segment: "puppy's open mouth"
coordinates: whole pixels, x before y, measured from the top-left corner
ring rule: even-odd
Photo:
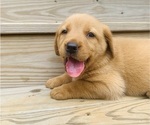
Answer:
[[[84,63],[85,62],[79,61],[71,57],[67,57],[69,58],[66,58],[65,67],[67,72],[69,76],[74,77],[78,77],[83,71],[85,67]]]

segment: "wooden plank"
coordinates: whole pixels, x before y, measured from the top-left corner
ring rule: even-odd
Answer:
[[[15,24],[17,23],[12,24],[12,23],[7,24],[5,23],[1,25],[2,33],[3,34],[27,34],[25,33],[29,34],[30,32],[30,34],[37,33],[35,34],[40,33],[55,33],[60,24],[61,23],[55,23],[51,24],[45,23],[29,23],[31,24],[27,23],[28,24],[21,23]],[[110,23],[112,22],[105,22],[105,24],[109,26],[112,31],[117,32],[128,31],[126,32],[131,31],[148,31],[150,26],[150,23],[148,22],[136,23],[118,22]]]
[[[1,42],[1,81],[2,87],[27,86],[42,84],[44,84],[48,79],[59,75],[63,73],[64,71],[64,67],[61,61],[57,55],[56,57],[53,46],[54,42],[54,35],[46,34],[48,35],[41,35],[37,34],[39,35],[2,35]],[[150,36],[149,32],[138,32],[132,33],[134,32],[126,33],[128,32],[124,33],[119,32],[121,33],[113,33],[114,37],[121,36],[128,37],[130,36],[138,38],[150,38]]]
[[[21,85],[25,86],[29,84],[44,84],[44,83],[49,77],[53,77],[62,73],[63,71],[63,66],[59,58],[55,55],[53,47],[54,36],[48,35],[41,36],[37,35],[26,35],[20,36],[16,35],[16,36],[13,35],[11,36],[2,37],[2,43],[1,54],[2,62],[1,60],[2,66],[2,84],[12,84]]]
[[[19,124],[26,125],[55,125],[90,125],[120,125],[131,124],[129,125],[138,124],[146,125],[150,124],[150,100],[142,97],[137,98],[133,97],[125,97],[121,99],[116,101],[94,100],[78,99],[59,101],[54,100],[49,97],[50,90],[46,88],[42,85],[43,86],[36,86],[16,88],[5,88],[1,90],[1,95],[2,99],[1,106],[1,112],[0,117],[1,125],[15,125]]]
[[[35,34],[40,33],[38,34],[45,33],[55,33],[57,29],[60,24],[61,23],[49,23],[51,24],[47,23],[12,23],[14,24],[10,23],[4,23],[1,25],[2,33],[3,34],[27,34],[25,33],[29,34],[33,34],[33,33]],[[147,25],[143,25],[143,29],[145,29],[144,27]],[[138,26],[137,27],[138,29]]]
[[[108,0],[83,0],[85,1],[77,0],[73,1],[67,0],[41,0],[43,1],[35,0],[25,0],[27,1],[21,0],[2,0],[2,6],[1,4],[2,10],[1,17],[2,23],[1,25],[3,34],[10,33],[51,33],[55,32],[58,26],[65,18],[74,13],[87,13],[92,15],[96,17],[103,22],[110,26],[110,28],[114,31],[145,31],[149,30],[150,24],[150,18],[149,11],[150,7],[149,4],[149,0],[133,0],[135,1],[127,0],[116,0],[112,1]]]
[[[129,37],[142,38],[146,38],[150,39],[150,32],[113,32],[113,36],[116,37]]]

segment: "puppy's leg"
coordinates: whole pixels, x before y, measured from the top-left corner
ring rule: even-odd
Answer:
[[[150,92],[149,90],[146,94],[147,97],[150,98]]]
[[[49,79],[45,85],[47,88],[51,88],[52,89],[56,87],[61,86],[63,84],[65,84],[71,82],[72,78],[71,80],[71,76],[70,78],[65,72],[63,75],[50,79]]]
[[[99,83],[99,82],[96,83],[79,80],[78,81],[74,81],[68,84],[65,84],[52,90],[50,94],[53,99],[59,99],[57,100],[61,99],[59,100],[66,99],[78,98],[93,99],[116,99],[121,96],[123,95],[123,90],[119,88],[121,86],[118,86],[114,89],[108,88],[107,84],[103,83]]]

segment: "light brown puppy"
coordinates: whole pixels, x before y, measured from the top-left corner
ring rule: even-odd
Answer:
[[[59,28],[56,34],[55,47],[56,54],[60,56],[63,60],[65,65],[66,72],[62,75],[47,81],[46,87],[53,89],[50,94],[52,98],[57,99],[85,98],[96,99],[117,99],[123,95],[138,96],[145,96],[150,97],[150,40],[148,39],[119,38],[113,38],[111,32],[107,26],[103,24],[93,17],[89,15],[85,14],[75,14],[66,19],[66,20]]]

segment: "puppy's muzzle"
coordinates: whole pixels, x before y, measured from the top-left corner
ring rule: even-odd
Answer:
[[[78,50],[78,45],[74,42],[68,42],[66,46],[66,52],[69,54],[76,54]]]

